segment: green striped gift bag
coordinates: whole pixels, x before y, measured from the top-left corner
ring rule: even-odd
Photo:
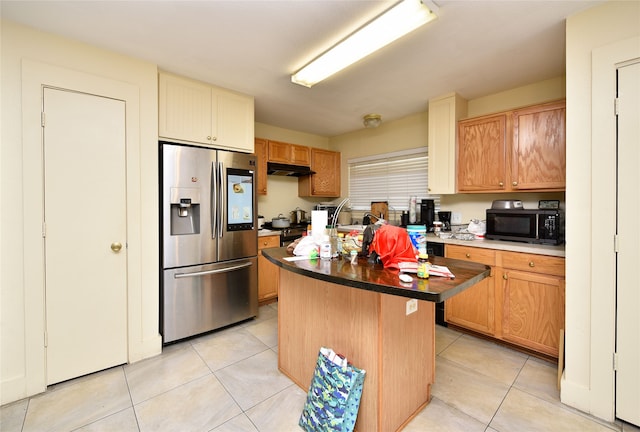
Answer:
[[[307,432],[350,432],[354,430],[361,399],[365,375],[365,371],[354,366],[347,362],[346,358],[335,354],[333,350],[322,347],[319,352],[316,365],[304,407],[298,425]]]

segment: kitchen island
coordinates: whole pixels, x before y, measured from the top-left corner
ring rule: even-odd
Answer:
[[[434,303],[445,300],[489,276],[490,266],[439,257],[430,257],[431,263],[447,266],[456,277],[452,279],[435,277],[425,280],[414,278],[410,284],[399,281],[398,271],[386,269],[361,257],[355,265],[346,260],[334,259],[329,261],[303,259],[290,261],[285,248],[262,249],[262,254],[270,261],[280,267],[278,305],[278,365],[280,370],[307,392],[310,383],[320,347],[325,346],[345,356],[354,365],[367,371],[356,429],[360,431],[384,432],[401,430],[430,400],[430,389],[435,373],[435,334]]]

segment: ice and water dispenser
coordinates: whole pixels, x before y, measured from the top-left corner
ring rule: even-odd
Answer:
[[[194,188],[171,188],[170,193],[170,235],[179,235],[200,234],[200,189]]]

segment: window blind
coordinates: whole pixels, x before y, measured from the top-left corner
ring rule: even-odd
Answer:
[[[350,204],[354,210],[369,210],[372,201],[387,201],[390,208],[399,211],[408,210],[410,197],[416,195],[418,204],[422,199],[434,199],[437,212],[439,208],[439,196],[428,194],[427,174],[428,166],[428,155],[426,146],[419,148],[348,160],[349,192]]]

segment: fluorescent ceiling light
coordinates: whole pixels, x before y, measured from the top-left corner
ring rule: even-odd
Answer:
[[[429,8],[423,3],[427,1],[413,0],[403,0],[346,38],[291,76],[292,82],[303,86],[310,87],[412,31],[437,17],[434,11],[436,7],[431,3]]]

